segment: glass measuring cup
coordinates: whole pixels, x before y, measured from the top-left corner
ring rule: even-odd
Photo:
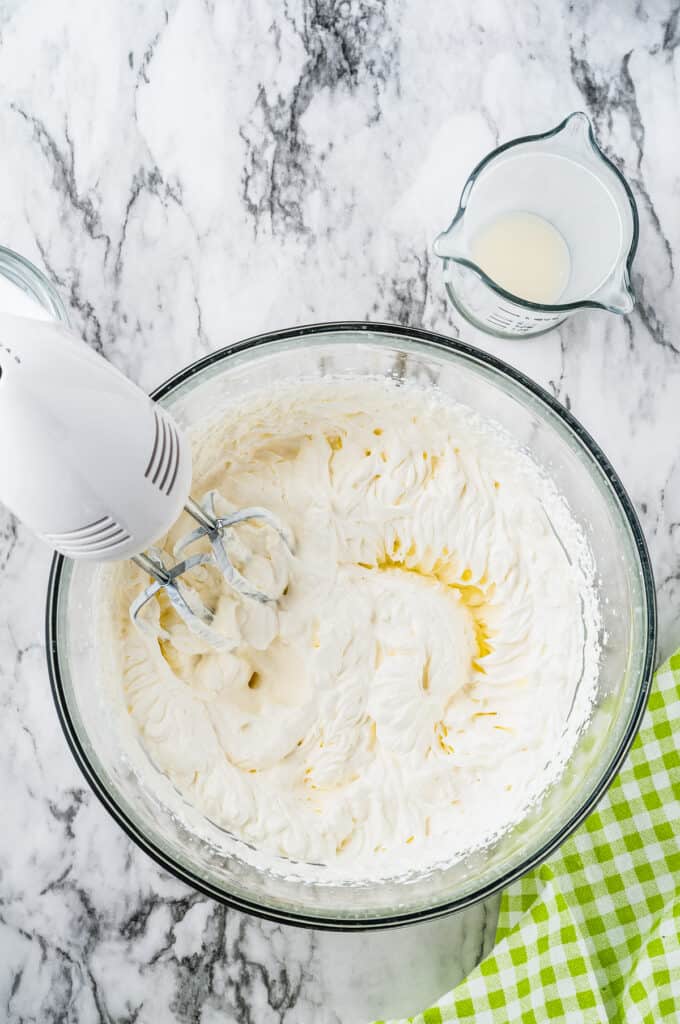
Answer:
[[[458,209],[450,227],[436,238],[433,251],[443,260],[446,289],[453,305],[470,323],[496,336],[509,338],[545,333],[582,308],[599,308],[618,314],[630,313],[635,303],[630,283],[630,270],[638,241],[638,215],[633,195],[625,179],[597,145],[589,118],[582,112],[574,112],[550,132],[512,140],[487,155],[472,172],[463,189]],[[500,217],[512,214],[527,214],[546,222],[548,230],[556,229],[569,251],[569,276],[557,302],[544,304],[511,293],[490,277],[473,259],[474,240]]]

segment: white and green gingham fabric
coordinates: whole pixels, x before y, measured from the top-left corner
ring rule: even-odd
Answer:
[[[680,1018],[680,651],[658,670],[643,725],[622,771],[596,809],[549,861],[517,881],[503,893],[495,949],[462,983],[431,1008],[408,1020],[416,1024],[460,1022],[467,1024],[540,1024],[550,1021],[583,1024],[672,1024]]]

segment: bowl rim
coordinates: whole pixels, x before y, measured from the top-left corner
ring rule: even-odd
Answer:
[[[415,910],[354,918],[334,917],[284,909],[225,891],[175,860],[148,838],[112,797],[100,779],[81,744],[66,700],[58,649],[58,613],[61,582],[68,559],[57,553],[52,559],[46,599],[45,624],[46,655],[50,685],[59,721],[72,755],[95,795],[124,832],[163,869],[194,889],[224,905],[275,922],[329,931],[362,931],[393,927],[442,917],[487,899],[547,859],[575,830],[594,809],[615,778],[639,730],[650,692],[656,651],[657,613],[653,572],[646,543],[635,509],[622,483],[605,454],[579,421],[544,388],[504,361],[462,341],[423,329],[379,322],[339,321],[297,326],[252,336],[207,354],[178,371],[151,392],[152,399],[158,401],[199,372],[239,352],[288,339],[336,333],[374,334],[414,339],[441,350],[451,351],[509,378],[554,413],[583,446],[610,485],[632,535],[641,570],[647,627],[639,687],[625,734],[589,799],[576,810],[566,824],[530,857],[482,887],[460,897]]]

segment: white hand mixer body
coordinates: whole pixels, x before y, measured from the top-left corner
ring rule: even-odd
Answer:
[[[220,638],[209,629],[213,613],[179,579],[196,564],[214,563],[229,584],[244,597],[260,601],[273,599],[252,587],[231,562],[225,544],[235,523],[256,518],[274,529],[292,552],[290,531],[264,508],[248,508],[219,519],[214,512],[214,497],[210,494],[202,508],[189,496],[192,473],[190,443],[172,417],[126,377],[60,325],[0,313],[0,501],[53,548],[70,558],[103,561],[133,558],[155,581],[130,607],[134,621],[143,628],[140,610],[162,587],[188,626],[211,643],[220,645]],[[167,566],[159,551],[143,552],[174,525],[183,508],[198,522],[198,528],[177,547],[182,549],[205,535],[210,542],[212,553],[193,554],[175,566]]]

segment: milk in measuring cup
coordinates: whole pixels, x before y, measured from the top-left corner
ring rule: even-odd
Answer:
[[[571,266],[569,249],[562,235],[547,219],[529,212],[515,211],[500,215],[479,229],[471,240],[470,253],[473,261],[500,287],[518,297],[528,301],[548,305],[558,302],[569,281]]]

